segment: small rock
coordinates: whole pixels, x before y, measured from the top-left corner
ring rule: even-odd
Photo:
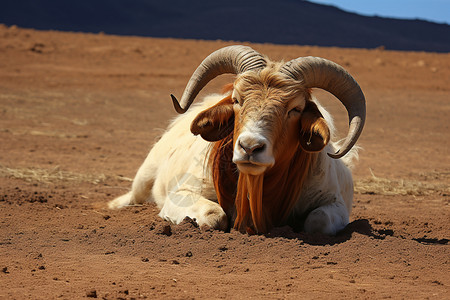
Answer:
[[[164,225],[163,225],[159,227],[157,233],[160,234],[168,236],[171,236],[172,234],[172,230],[170,225],[168,224]]]
[[[30,49],[30,51],[37,53],[43,53],[43,48],[44,50],[45,46],[43,43],[35,43]]]
[[[88,291],[86,294],[87,297],[90,298],[97,298],[97,293],[95,289]]]
[[[3,273],[8,274],[9,272],[7,267],[3,267],[2,270]]]
[[[437,280],[435,280],[431,282],[434,284],[439,285],[444,285],[444,284]]]

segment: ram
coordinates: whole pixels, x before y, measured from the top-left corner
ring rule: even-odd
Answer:
[[[172,95],[172,100],[177,112],[182,114],[175,119],[152,149],[137,173],[130,192],[111,201],[109,207],[114,208],[154,201],[159,208],[161,217],[177,224],[186,217],[195,218],[199,225],[225,230],[231,227],[242,232],[255,233],[265,233],[275,226],[290,225],[308,232],[317,232],[334,235],[348,224],[353,198],[353,183],[350,168],[353,159],[357,154],[354,146],[364,126],[366,111],[365,98],[358,84],[349,73],[340,66],[326,59],[314,57],[302,57],[286,62],[274,62],[247,46],[229,46],[213,52],[196,69],[186,87],[180,102]],[[349,118],[349,132],[341,143],[330,141],[334,132],[332,117],[312,96],[312,88],[320,88],[332,93],[346,108]],[[236,78],[223,95],[208,96],[200,105],[191,105],[201,89],[214,78],[225,73],[235,74]]]

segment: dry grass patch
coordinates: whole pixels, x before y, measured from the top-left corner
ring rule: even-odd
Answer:
[[[85,182],[93,184],[98,184],[103,183],[111,179],[117,179],[125,181],[132,181],[132,179],[126,177],[118,176],[113,176],[102,174],[85,174],[77,173],[66,171],[61,170],[59,166],[51,169],[31,168],[10,168],[0,165],[0,177],[6,177],[20,179],[30,182],[51,183],[64,182],[62,181],[79,182]]]
[[[450,195],[450,172],[439,173],[435,172],[419,175],[420,180],[406,179],[395,179],[381,178],[376,176],[372,173],[372,177],[356,180],[354,189],[356,194],[370,194],[394,196],[397,195],[429,195],[433,194]],[[69,182],[81,182],[93,184],[100,184],[112,179],[132,182],[132,179],[127,177],[101,174],[84,174],[65,171],[61,170],[59,166],[51,169],[31,168],[10,168],[0,165],[0,177],[4,177],[20,179],[30,182],[48,183]]]
[[[372,171],[372,177],[356,180],[354,189],[355,193],[362,194],[393,195],[413,195],[417,196],[422,195],[440,194],[445,195],[450,195],[450,185],[447,183],[450,182],[450,172],[436,172],[424,174],[419,174],[419,180],[411,179],[394,179],[382,178],[375,176]]]

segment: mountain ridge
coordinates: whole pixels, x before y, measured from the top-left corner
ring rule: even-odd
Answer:
[[[430,22],[423,20],[411,20],[364,16],[342,10],[334,6],[323,5],[301,0],[281,0],[276,2],[268,0],[230,0],[224,3],[213,2],[205,0],[169,0],[163,1],[141,0],[130,0],[126,2],[118,0],[96,0],[91,2],[42,0],[38,2],[31,0],[18,0],[4,3],[0,16],[0,23],[38,29],[50,29],[66,31],[103,32],[110,34],[214,40],[232,40],[246,42],[344,47],[357,48],[374,48],[382,46],[390,50],[398,50],[444,52],[450,52],[450,25]]]

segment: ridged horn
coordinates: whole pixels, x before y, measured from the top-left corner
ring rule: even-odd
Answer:
[[[354,145],[358,139],[364,126],[366,115],[366,107],[364,95],[360,87],[353,77],[342,67],[335,63],[325,59],[316,57],[301,57],[287,62],[280,71],[294,79],[302,81],[306,88],[319,88],[329,92],[342,102],[348,112],[349,122],[349,130],[345,140],[340,149],[335,153],[328,153],[329,156],[335,159],[343,157]]]
[[[222,74],[228,73],[235,74],[239,74],[249,70],[252,70],[264,68],[267,64],[266,59],[256,51],[249,47],[240,45],[238,46],[228,46],[215,51],[203,60],[192,75],[179,102],[174,95],[171,95],[172,100],[176,111],[181,114],[187,111],[200,91],[209,81]]]

